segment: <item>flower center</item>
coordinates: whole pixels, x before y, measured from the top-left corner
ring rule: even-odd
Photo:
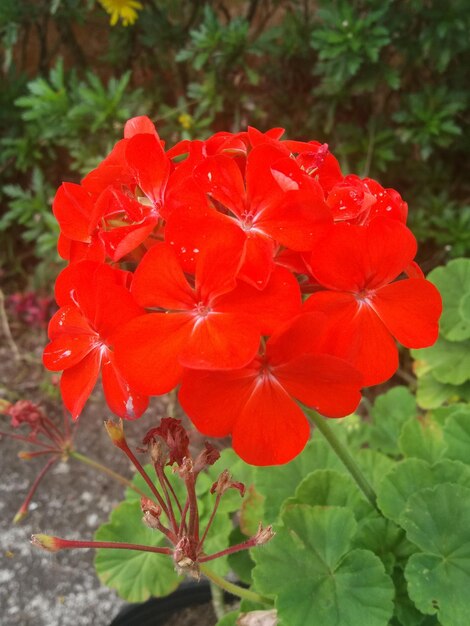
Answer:
[[[205,318],[211,311],[210,307],[209,307],[205,304],[202,302],[198,302],[194,308],[195,314],[199,317]]]

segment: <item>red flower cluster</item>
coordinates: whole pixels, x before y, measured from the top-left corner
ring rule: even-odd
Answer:
[[[358,406],[361,386],[380,383],[394,374],[398,361],[395,338],[407,347],[426,347],[437,339],[441,301],[437,290],[425,279],[415,262],[416,240],[406,226],[407,206],[396,191],[382,188],[375,180],[343,175],[328,147],[317,142],[281,141],[282,129],[215,134],[206,141],[184,141],[167,150],[149,119],[141,116],[126,123],[124,137],[100,165],[79,184],[63,183],[52,206],[61,229],[59,252],[71,262],[56,283],[56,298],[60,308],[51,321],[44,361],[49,370],[64,371],[61,381],[62,398],[75,419],[79,415],[101,372],[105,395],[112,412],[130,420],[144,413],[149,395],[164,394],[180,385],[179,402],[202,433],[216,437],[232,435],[234,449],[248,462],[259,465],[286,463],[301,451],[309,437],[309,425],[297,401],[333,418],[348,415]]]

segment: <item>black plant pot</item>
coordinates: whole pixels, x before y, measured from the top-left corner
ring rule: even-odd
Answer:
[[[110,624],[110,626],[164,626],[170,618],[185,608],[197,606],[211,602],[211,595],[210,586],[207,581],[202,581],[198,583],[184,583],[174,592],[168,596],[161,598],[153,598],[143,603],[127,605]]]

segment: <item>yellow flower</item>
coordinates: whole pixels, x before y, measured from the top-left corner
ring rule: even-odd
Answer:
[[[144,8],[141,3],[136,0],[98,0],[107,13],[111,15],[110,24],[114,27],[121,18],[123,26],[131,25],[137,20],[138,16],[137,10]]]
[[[188,130],[192,127],[193,123],[193,119],[191,115],[187,113],[183,113],[178,117],[178,121],[182,127],[186,130]]]

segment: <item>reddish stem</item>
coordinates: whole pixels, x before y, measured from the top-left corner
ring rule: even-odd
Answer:
[[[143,478],[153,494],[157,500],[163,511],[166,515],[169,520],[170,516],[166,505],[162,497],[158,491],[156,487],[147,473],[137,458],[133,453],[127,444],[128,443],[124,440],[117,446],[122,449],[139,472]]]
[[[56,424],[54,424],[52,420],[45,415],[43,413],[43,422],[46,424],[57,434],[61,441],[63,441],[63,434],[59,429]]]
[[[163,469],[161,465],[156,462],[154,465],[157,477],[160,483],[165,499],[167,503],[168,513],[168,519],[175,535],[179,534],[178,533],[178,525],[176,521],[171,500],[167,487],[167,482],[165,479],[165,474]]]
[[[33,445],[37,445],[46,448],[51,451],[59,451],[55,448],[53,448],[45,443],[37,439],[31,439],[22,435],[18,435],[11,433],[0,431],[0,436],[10,437],[10,438],[22,441]]]
[[[58,454],[61,452],[54,448],[50,449],[37,451],[33,452],[25,451],[20,451],[18,454],[19,458],[23,460],[28,460],[37,457],[50,454]]]
[[[199,543],[199,547],[201,548],[205,540],[210,528],[212,524],[218,508],[222,495],[221,493],[217,493],[216,498],[212,512],[205,530],[201,539]]]
[[[202,563],[231,554],[247,549],[251,548],[257,545],[255,538],[251,538],[246,541],[211,555],[206,555],[199,558],[198,561]]]
[[[171,484],[171,483],[165,473],[164,471],[163,473],[164,479],[167,486],[171,493],[178,508],[181,517],[182,513],[182,508],[179,500]]]
[[[23,503],[13,519],[14,523],[20,521],[27,513],[28,508],[33,496],[37,489],[41,481],[54,463],[58,461],[60,457],[56,456],[48,460],[46,464],[39,473],[33,483]]]
[[[45,436],[52,441],[60,448],[62,448],[63,444],[63,440],[56,435],[44,421],[42,421],[40,428],[42,432],[43,436]]]
[[[188,527],[189,535],[195,539],[195,541],[199,542],[199,517],[197,499],[195,488],[195,482],[194,475],[190,473],[185,480],[186,485],[187,489],[189,506],[189,523]]]
[[[184,533],[186,532],[186,517],[189,507],[189,498],[187,498],[183,509],[181,513],[181,520],[179,530],[179,534],[180,536]]]
[[[93,541],[68,540],[56,537],[48,537],[44,541],[41,535],[33,535],[31,539],[33,545],[44,548],[50,551],[56,551],[64,549],[85,549],[89,548],[98,549],[102,548],[109,549],[121,549],[148,552],[167,555],[172,555],[174,551],[170,548],[150,546],[128,543]]]

